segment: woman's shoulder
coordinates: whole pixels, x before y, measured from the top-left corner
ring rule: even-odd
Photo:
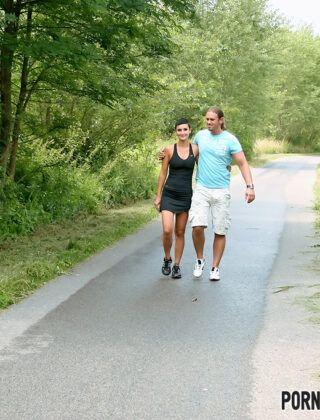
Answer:
[[[164,149],[165,153],[170,156],[173,154],[175,144],[169,144],[171,145],[167,145]]]
[[[174,149],[175,143],[174,144],[170,144],[165,147],[165,150],[172,151]]]

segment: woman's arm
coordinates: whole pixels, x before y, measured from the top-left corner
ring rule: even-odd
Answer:
[[[169,161],[171,157],[171,153],[170,146],[164,149],[164,153],[165,155],[162,161],[162,164],[158,179],[157,193],[154,202],[154,206],[159,212],[162,192],[167,176],[168,171]]]

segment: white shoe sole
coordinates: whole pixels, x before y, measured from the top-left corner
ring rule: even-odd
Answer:
[[[193,271],[193,276],[197,278],[200,278],[202,276],[203,272],[203,270],[200,272]]]

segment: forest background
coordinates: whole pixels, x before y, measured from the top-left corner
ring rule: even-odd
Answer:
[[[156,142],[169,140],[176,119],[183,116],[189,118],[195,131],[203,126],[203,113],[208,106],[218,104],[225,112],[229,129],[237,135],[250,159],[256,138],[272,137],[287,142],[290,150],[319,151],[320,111],[320,40],[309,27],[299,31],[291,31],[274,12],[268,11],[264,0],[182,1],[112,1],[9,0],[1,2],[1,117],[0,160],[1,164],[0,211],[0,238],[32,231],[40,224],[71,217],[82,211],[93,212],[102,204],[112,206],[152,196],[156,182],[155,156],[160,146]]]
[[[0,242],[11,241],[35,231],[40,226],[71,220],[80,215],[97,214],[101,208],[112,208],[150,197],[154,194],[158,170],[157,153],[162,144],[171,140],[175,120],[185,116],[191,121],[194,132],[203,127],[203,116],[207,107],[218,104],[226,113],[228,129],[237,135],[249,159],[253,156],[256,139],[272,138],[288,151],[320,152],[320,38],[308,27],[293,31],[277,13],[267,9],[267,0],[165,0],[161,2],[153,0],[0,0],[0,7],[0,90],[1,102],[0,125]]]

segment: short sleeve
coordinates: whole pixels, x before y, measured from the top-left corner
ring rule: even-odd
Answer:
[[[199,145],[199,134],[198,132],[192,142],[193,144],[198,145]]]
[[[239,141],[235,136],[231,136],[231,138],[229,140],[229,148],[230,152],[232,155],[234,154],[242,151],[242,147]]]

